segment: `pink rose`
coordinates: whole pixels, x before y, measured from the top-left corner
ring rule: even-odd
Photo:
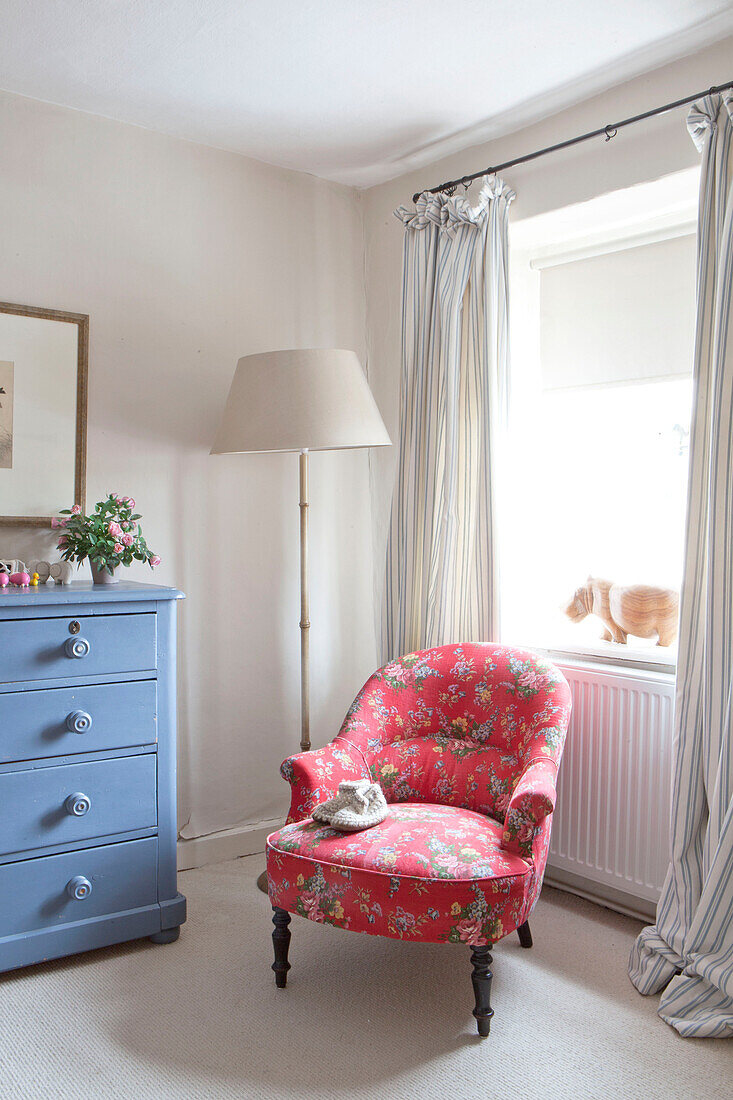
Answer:
[[[127,533],[122,536],[121,542],[126,546],[132,546],[134,542],[134,538],[132,534]]]
[[[482,946],[487,944],[487,940],[482,934],[482,924],[478,918],[463,918],[456,926],[461,941],[476,946]]]
[[[66,536],[61,536],[58,540],[57,546],[59,549],[63,548],[67,545],[67,541],[68,541]]]
[[[158,566],[161,562],[161,558],[157,555],[153,555],[149,560],[151,566]]]
[[[122,529],[119,524],[115,521],[111,521],[108,526],[108,531],[111,536],[117,537],[122,535]]]
[[[318,896],[313,891],[308,891],[301,894],[301,901],[309,919],[323,923],[325,915],[320,909]]]
[[[78,504],[74,504],[71,510],[72,514],[77,515],[81,513],[81,506]]]
[[[66,521],[63,519],[59,519],[53,518],[51,522],[51,526],[53,529],[64,528]]]
[[[438,857],[435,862],[443,869],[451,873],[456,877],[465,865],[463,861],[453,855],[446,854]]]
[[[121,554],[123,551],[123,547],[120,543],[116,542],[114,545],[113,549],[115,554]]]

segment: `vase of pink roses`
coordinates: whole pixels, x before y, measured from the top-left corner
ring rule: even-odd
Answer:
[[[89,558],[94,584],[109,584],[117,582],[116,571],[119,565],[129,566],[135,560],[146,562],[152,568],[160,564],[160,557],[152,552],[147,545],[139,522],[141,515],[135,512],[135,499],[110,493],[106,499],[97,503],[90,514],[84,515],[79,504],[59,512],[65,518],[52,520],[52,527],[63,529],[57,544],[64,561],[75,561],[79,564]]]

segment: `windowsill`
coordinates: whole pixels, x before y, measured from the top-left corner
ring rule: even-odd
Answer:
[[[559,661],[568,660],[582,664],[650,671],[676,676],[677,646],[665,647],[654,647],[623,645],[611,642],[605,642],[600,639],[592,643],[580,643],[560,641],[557,645],[551,646],[520,643],[526,648]]]

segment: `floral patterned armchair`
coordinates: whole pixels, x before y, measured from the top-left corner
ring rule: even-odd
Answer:
[[[288,758],[280,770],[293,789],[288,824],[267,839],[268,892],[274,911],[275,976],[278,987],[286,986],[290,912],[336,927],[378,935],[430,942],[465,943],[471,947],[478,1033],[488,1036],[490,1023],[491,944],[517,929],[522,947],[532,946],[528,918],[540,892],[548,851],[557,772],[570,714],[570,691],[561,673],[549,662],[527,652],[492,644],[459,644],[408,654],[374,673],[354,701],[336,738],[327,747]],[[313,821],[310,815],[317,804],[334,796],[341,780],[367,777],[380,784],[391,809],[382,824],[347,835]]]

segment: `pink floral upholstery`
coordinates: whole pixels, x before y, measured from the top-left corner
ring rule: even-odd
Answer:
[[[496,941],[526,921],[538,895],[547,858],[557,772],[570,712],[570,693],[564,678],[551,663],[523,651],[487,644],[463,644],[410,654],[380,669],[367,682],[350,709],[336,739],[325,748],[286,759],[281,771],[293,788],[288,824],[268,838],[267,854],[271,904],[318,921],[373,934],[480,945]],[[314,806],[334,795],[342,779],[368,776],[381,784],[390,807],[388,819],[371,829],[348,836],[310,820]]]
[[[360,833],[344,834],[309,820],[288,825],[270,840],[271,864],[279,886],[270,892],[273,903],[316,921],[393,937],[459,941],[475,944],[491,943],[521,923],[529,862],[501,848],[502,828],[499,823],[475,811],[424,803],[395,804],[383,823]]]

